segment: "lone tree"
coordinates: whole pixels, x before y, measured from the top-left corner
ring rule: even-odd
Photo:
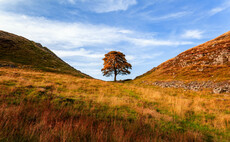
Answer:
[[[125,75],[130,74],[130,71],[127,69],[132,69],[132,67],[130,63],[129,64],[125,58],[125,55],[122,53],[118,51],[110,51],[109,53],[105,54],[105,57],[103,58],[104,62],[104,68],[100,70],[103,72],[103,76],[107,76],[108,77],[112,75],[113,73],[114,75],[114,81],[116,81],[116,77],[118,74]]]

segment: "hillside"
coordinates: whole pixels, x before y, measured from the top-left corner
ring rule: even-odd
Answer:
[[[230,95],[211,94],[207,92],[184,91],[183,89],[162,88],[143,85],[136,85],[132,83],[124,83],[106,82],[98,80],[75,77],[69,75],[27,70],[14,68],[0,68],[0,141],[42,141],[46,142],[67,141],[87,141],[130,142],[134,141],[141,142],[150,142],[155,141],[164,142],[168,141],[175,142],[181,141],[186,142],[201,142],[205,141],[210,142],[229,141],[230,137]]]
[[[165,62],[154,68],[148,72],[136,78],[136,81],[157,82],[153,84],[161,84],[161,86],[174,86],[176,80],[176,87],[183,85],[179,82],[185,82],[187,83],[192,82],[196,84],[194,85],[199,86],[196,82],[201,82],[207,86],[206,88],[214,88],[222,85],[213,85],[210,82],[218,83],[223,85],[229,84],[230,78],[230,31],[216,38],[205,43],[192,48]],[[169,82],[175,81],[173,83],[163,85],[158,81]]]
[[[24,68],[34,69],[39,70],[46,71],[50,72],[63,73],[69,74],[81,77],[85,77],[90,78],[89,76],[75,69],[63,61],[47,48],[42,46],[41,44],[31,41],[23,37],[2,31],[0,31],[0,54],[1,52],[0,59],[0,67]]]

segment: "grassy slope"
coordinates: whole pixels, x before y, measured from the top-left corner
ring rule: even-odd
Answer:
[[[163,63],[157,67],[142,75],[136,78],[137,81],[147,80],[156,81],[162,80],[167,81],[177,80],[186,81],[205,81],[209,80],[216,81],[223,81],[230,80],[230,62],[228,61],[224,62],[223,64],[219,63],[215,63],[218,56],[220,57],[222,52],[227,52],[229,57],[230,49],[230,31],[212,40],[183,52],[177,56]]]
[[[119,83],[107,82],[91,79],[85,79],[62,74],[39,72],[17,69],[0,68],[0,141],[97,141],[226,141],[230,140],[230,95],[215,95],[204,91],[202,92],[185,91],[181,89],[173,89],[167,88],[165,89],[149,86],[130,83]]]
[[[70,74],[77,76],[85,77],[90,78],[88,75],[84,74],[70,66],[59,58],[52,52],[47,48],[26,39],[22,37],[2,31],[0,31],[0,54],[1,52],[0,61],[0,65],[7,65],[20,67],[27,68],[31,68],[45,71]]]

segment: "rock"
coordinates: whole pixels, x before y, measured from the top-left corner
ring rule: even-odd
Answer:
[[[4,67],[17,68],[17,66],[12,64],[0,64],[0,67]]]
[[[43,47],[42,44],[39,43],[35,43],[37,46],[42,48]]]
[[[222,93],[228,93],[230,89],[230,88],[226,87],[218,87],[213,89],[213,93],[219,94]]]
[[[214,88],[213,91],[214,94],[218,94],[222,92],[222,91],[221,87],[216,87],[218,88]]]
[[[217,57],[216,57],[214,62],[212,63],[215,65],[223,65],[230,61],[230,52],[226,50],[222,50],[224,51],[221,51]]]
[[[230,93],[230,82],[226,81],[215,83],[211,81],[206,81],[200,82],[194,81],[187,83],[185,83],[181,81],[168,81],[170,82],[158,81],[152,82],[142,81],[142,83],[148,85],[152,85],[159,86],[163,88],[182,88],[186,90],[201,91],[199,90],[206,89],[212,89],[214,94],[226,93]]]

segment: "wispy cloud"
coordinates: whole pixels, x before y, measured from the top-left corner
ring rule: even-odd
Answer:
[[[182,11],[182,12],[171,13],[166,15],[156,17],[152,17],[151,21],[152,20],[155,20],[153,21],[160,20],[165,20],[179,18],[187,15],[191,13],[191,12],[186,11]]]
[[[209,11],[210,15],[214,15],[223,11],[229,8],[230,8],[230,4],[229,0],[226,1],[219,6],[214,8]]]
[[[135,56],[131,55],[127,55],[126,58],[128,61],[135,60],[136,59]]]
[[[75,48],[87,46],[93,46],[102,44],[107,45],[115,43],[120,41],[123,35],[120,31],[123,31],[121,29],[99,25],[95,26],[95,25],[80,23],[68,23],[48,20],[44,18],[38,17],[30,17],[28,16],[9,13],[0,12],[0,19],[1,19],[0,23],[1,29],[18,34],[42,43],[48,46],[58,45],[57,44],[63,48]]]
[[[96,76],[102,75],[101,70],[102,69],[95,69],[85,68],[81,68],[81,71],[85,73],[86,72],[91,75]]]
[[[68,2],[72,4],[76,4],[76,1],[74,0],[67,0]]]
[[[181,35],[182,38],[191,39],[201,39],[203,36],[202,37],[203,31],[197,30],[188,30],[186,31],[185,32],[185,33]]]
[[[101,59],[101,62],[92,62],[88,63],[80,62],[69,62],[69,64],[73,65],[71,66],[84,67],[89,67],[102,66],[103,65],[103,61]]]
[[[27,0],[0,0],[0,9],[6,9],[7,11],[8,7],[12,7],[18,5],[16,4],[22,3],[26,1],[27,1],[27,3],[31,2]]]
[[[80,56],[88,58],[99,58],[99,59],[103,58],[104,54],[96,53],[94,51],[86,50],[82,48],[78,50],[65,51],[63,50],[54,50],[52,51],[60,57],[67,57],[76,56]]]
[[[193,44],[193,42],[187,41],[177,41],[163,40],[149,39],[133,38],[127,38],[127,40],[128,40],[135,45],[138,46],[142,47],[149,46],[155,47],[156,46],[171,46],[186,45]]]
[[[172,13],[171,13],[164,15],[153,15],[155,14],[151,12],[153,11],[148,11],[150,12],[145,12],[140,14],[141,16],[148,20],[153,21],[157,21],[170,20],[180,18],[188,15],[192,13],[191,11],[183,11]]]
[[[67,0],[70,4],[77,5],[75,6],[82,5],[80,6],[85,8],[84,9],[90,10],[99,13],[105,13],[110,12],[123,10],[123,11],[127,10],[130,6],[137,4],[137,1],[135,0]]]
[[[162,55],[164,53],[162,52],[157,52],[159,53],[149,54],[145,54],[141,55],[143,56],[143,59],[153,59]]]
[[[217,8],[213,8],[210,12],[211,15],[217,14],[217,13],[221,12],[227,8],[225,7],[215,7]]]
[[[14,4],[20,2],[25,0],[0,0],[0,4]]]

